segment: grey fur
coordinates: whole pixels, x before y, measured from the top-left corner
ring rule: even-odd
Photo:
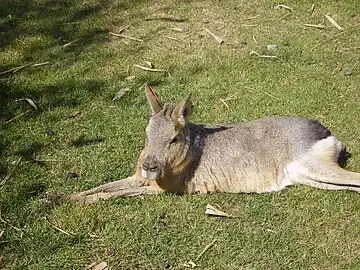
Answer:
[[[170,104],[163,105],[146,89],[147,95],[153,114],[146,129],[146,141],[145,146],[140,155],[134,175],[122,181],[106,184],[91,190],[70,195],[71,200],[88,202],[120,196],[132,196],[142,194],[155,194],[163,192],[171,192],[183,194],[202,194],[214,192],[254,192],[258,193],[279,191],[288,186],[296,184],[303,184],[323,189],[352,190],[360,192],[360,174],[346,171],[337,164],[339,155],[344,149],[343,145],[332,135],[329,130],[317,121],[297,117],[277,116],[268,117],[234,125],[213,125],[193,124],[188,122],[188,118],[191,114],[193,109],[189,96],[176,105]]]

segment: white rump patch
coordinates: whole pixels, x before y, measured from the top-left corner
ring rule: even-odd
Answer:
[[[318,141],[311,147],[311,149],[315,154],[320,153],[326,152],[327,151],[331,148],[335,148],[339,152],[344,148],[342,143],[334,136],[330,136],[326,138]]]

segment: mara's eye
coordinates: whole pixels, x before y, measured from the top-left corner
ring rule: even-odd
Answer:
[[[174,137],[170,143],[170,145],[177,143],[179,139],[179,135],[178,135]]]

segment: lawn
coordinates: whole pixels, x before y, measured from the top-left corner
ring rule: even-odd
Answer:
[[[319,190],[299,185],[274,194],[214,194],[203,196],[180,196],[168,194],[148,197],[120,198],[84,206],[69,203],[53,204],[44,200],[47,194],[69,194],[129,176],[132,172],[143,144],[146,124],[150,112],[143,89],[146,81],[154,87],[162,100],[174,102],[192,92],[195,109],[192,122],[233,123],[276,114],[302,116],[319,120],[346,144],[351,156],[346,165],[347,169],[360,172],[360,3],[356,0],[334,1],[309,1],[291,0],[284,2],[231,0],[227,1],[63,0],[2,0],[0,10],[0,269],[84,269],[93,262],[106,262],[110,269],[188,269],[189,261],[195,262],[197,269],[360,269],[360,196],[355,192]],[[235,218],[207,217],[204,212],[208,203],[219,206]],[[146,71],[133,65],[149,67],[147,61],[166,72]],[[344,29],[339,30],[326,19],[326,13]],[[112,100],[116,93],[125,88],[129,89],[120,99]],[[285,4],[293,10],[273,9],[277,4]],[[204,28],[224,40],[221,45]],[[209,243],[213,244],[199,257]],[[25,98],[36,103],[33,107]],[[119,37],[108,32],[124,35]]]

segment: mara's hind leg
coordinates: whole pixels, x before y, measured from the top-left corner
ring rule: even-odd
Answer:
[[[360,174],[344,170],[339,166],[338,161],[339,154],[344,150],[343,146],[333,135],[327,138],[316,142],[307,154],[296,161],[289,165],[288,169],[294,174],[299,175],[294,179],[294,183],[303,184],[323,189],[342,190],[346,189],[360,192]]]
[[[313,180],[309,178],[303,178],[298,180],[297,183],[321,189],[332,190],[348,190],[355,191],[360,193],[360,187],[343,185],[326,183]]]

